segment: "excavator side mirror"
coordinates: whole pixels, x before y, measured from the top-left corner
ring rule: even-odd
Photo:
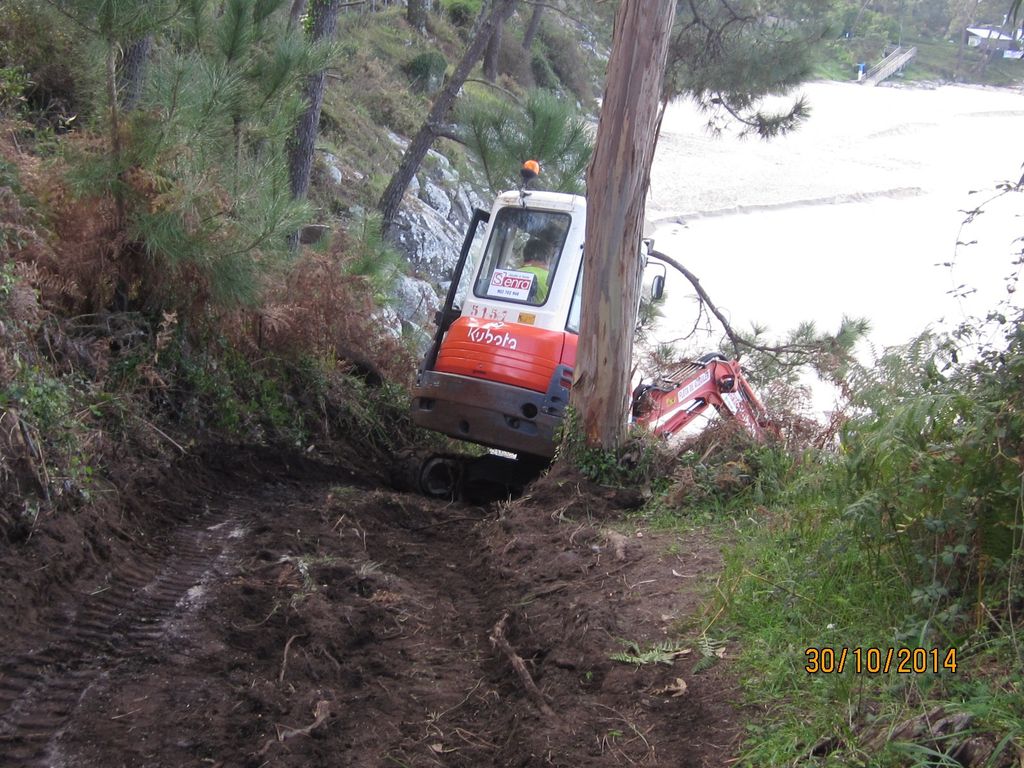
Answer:
[[[651,285],[651,299],[657,301],[662,299],[664,295],[665,283],[665,276],[660,274],[653,277]]]
[[[648,258],[644,261],[644,271],[642,285],[642,294],[647,301],[657,302],[664,297],[666,276],[667,270],[665,264],[651,259],[652,254],[656,259],[657,253],[648,254]]]

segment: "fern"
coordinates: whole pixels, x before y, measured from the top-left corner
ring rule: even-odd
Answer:
[[[657,663],[671,665],[677,657],[690,653],[690,649],[682,647],[670,641],[665,641],[643,650],[636,641],[619,640],[626,647],[627,651],[609,655],[611,660],[640,666]]]
[[[950,338],[926,333],[903,346],[887,350],[871,366],[857,369],[850,378],[854,416],[845,427],[843,437],[846,498],[840,508],[877,570],[876,578],[900,582],[916,609],[921,626],[943,625],[954,630],[953,620],[966,615],[972,603],[984,604],[987,610],[1007,604],[1005,595],[984,592],[1000,582],[986,572],[988,561],[1006,564],[1019,549],[1020,447],[1024,442],[1024,420],[1020,418],[1024,375],[1024,333],[1020,315],[1013,320],[1000,319],[1006,340],[1005,348],[995,349],[987,339],[975,350],[964,351],[965,343],[980,337],[979,324],[961,329]],[[969,353],[973,360],[960,363]]]
[[[715,666],[718,662],[718,658],[714,656],[704,656],[696,662],[692,670],[693,675],[699,674]]]
[[[702,657],[694,664],[691,674],[698,674],[715,666],[724,655],[725,651],[726,641],[713,639],[706,634],[702,634],[698,639],[697,644],[697,648]]]

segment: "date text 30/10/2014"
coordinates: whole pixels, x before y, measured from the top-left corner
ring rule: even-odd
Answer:
[[[804,652],[806,659],[804,670],[810,674],[840,674],[848,670],[856,674],[886,674],[893,672],[900,674],[919,674],[948,672],[955,673],[958,665],[956,648],[943,649],[935,648],[825,647],[809,647]]]

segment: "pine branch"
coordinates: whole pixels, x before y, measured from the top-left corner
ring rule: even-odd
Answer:
[[[465,82],[471,82],[481,84],[505,94],[516,103],[522,105],[522,100],[513,92],[503,87],[485,80],[476,78],[467,78]]]
[[[468,146],[465,137],[459,130],[458,126],[451,124],[446,124],[442,125],[434,125],[433,130],[434,134],[439,138],[445,138],[463,146]]]
[[[806,101],[803,97],[798,98],[787,112],[770,115],[757,111],[751,116],[743,115],[738,108],[732,105],[729,100],[730,96],[718,91],[710,102],[723,108],[738,122],[744,125],[764,139],[772,138],[779,135],[783,135],[794,129],[796,125],[809,114]]]
[[[69,12],[59,3],[54,0],[44,0],[44,2],[63,16],[82,29],[91,34],[97,36],[101,36],[100,30],[89,26],[73,14]]]
[[[732,326],[701,284],[698,277],[676,260],[658,251],[654,251],[651,255],[655,258],[671,266],[681,273],[689,281],[696,291],[701,302],[715,317],[719,322],[730,341],[737,356],[743,348],[772,355],[790,354],[797,353],[809,354],[819,350],[819,345],[807,343],[803,344],[797,343],[771,346],[759,344],[743,336],[734,330]]]
[[[543,2],[540,0],[521,0],[524,4],[536,7],[542,7],[553,11],[563,16],[581,27],[586,27],[585,23],[579,18],[575,17],[562,8],[549,3]]]
[[[105,32],[99,27],[93,28],[74,14],[65,9],[62,3],[55,0],[44,0],[44,2],[63,16],[82,29],[93,35],[106,38],[111,32]],[[174,11],[163,18],[147,21],[144,26],[149,30],[156,30],[171,22],[183,11],[180,3],[176,3]],[[140,3],[139,12],[132,17],[131,24],[121,26],[126,29],[133,27],[138,20],[144,18],[153,11],[151,5],[147,3]]]

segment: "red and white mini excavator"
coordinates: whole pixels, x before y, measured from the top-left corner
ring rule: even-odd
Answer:
[[[556,450],[556,432],[570,399],[580,323],[586,207],[586,199],[577,195],[522,189],[499,194],[490,212],[475,210],[442,309],[436,314],[437,330],[416,378],[411,416],[417,425],[517,456],[527,475],[548,462]],[[763,438],[766,412],[745,380],[738,363],[714,354],[676,366],[668,373],[643,383],[633,392],[633,419],[657,434],[667,436],[678,433],[711,405],[723,416],[735,417],[757,439]],[[467,469],[451,456],[437,456],[426,461],[420,471],[420,488],[432,496],[454,495]],[[495,458],[488,466],[486,456],[476,474],[506,476],[512,484],[519,471]],[[659,257],[647,239],[637,245],[637,270]],[[654,294],[660,295],[665,275],[654,278]]]

